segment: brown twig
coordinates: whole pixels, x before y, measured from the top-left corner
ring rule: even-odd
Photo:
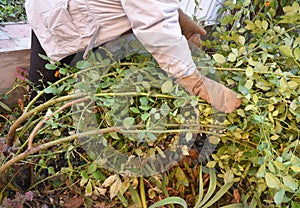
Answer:
[[[58,103],[75,99],[79,98],[84,96],[84,94],[75,94],[73,95],[69,95],[50,100],[43,104],[39,106],[28,112],[24,112],[13,124],[10,128],[8,133],[7,136],[6,142],[7,146],[12,146],[13,144],[13,140],[15,133],[16,129],[28,118],[39,112],[48,107],[54,104]]]
[[[58,113],[69,107],[70,107],[75,104],[78,103],[88,100],[88,97],[84,97],[70,102],[65,104],[59,108],[59,109],[47,116],[45,116],[45,118],[39,122],[33,130],[29,137],[28,144],[28,149],[31,149],[33,144],[33,140],[36,135],[43,125],[43,124],[57,113]]]
[[[16,156],[11,159],[0,167],[0,175],[4,173],[5,170],[17,162],[18,162],[26,157],[42,150],[44,150],[56,145],[62,144],[62,143],[89,136],[98,134],[102,134],[112,132],[119,132],[122,130],[119,128],[115,127],[111,127],[109,128],[101,129],[77,134],[73,135],[60,139],[43,144],[42,144],[30,149],[28,149],[19,155]]]

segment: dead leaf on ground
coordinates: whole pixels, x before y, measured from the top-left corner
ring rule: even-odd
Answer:
[[[71,198],[70,201],[64,204],[64,207],[69,208],[78,208],[82,206],[84,202],[84,197],[74,197],[76,198]]]
[[[240,203],[241,197],[240,198],[240,194],[238,190],[239,189],[235,189],[233,195],[234,198],[233,198],[232,202],[235,203]]]

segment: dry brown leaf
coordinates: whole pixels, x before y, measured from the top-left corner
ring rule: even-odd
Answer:
[[[76,198],[72,198],[68,201],[70,202],[65,203],[64,206],[64,207],[69,208],[78,208],[82,206],[84,202],[84,197],[74,197]]]

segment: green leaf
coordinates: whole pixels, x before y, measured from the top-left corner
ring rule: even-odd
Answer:
[[[244,208],[244,205],[241,203],[234,203],[236,204],[232,204],[220,207],[221,208]]]
[[[83,170],[81,173],[81,177],[87,179],[89,179],[89,177],[87,173],[85,173],[87,172]]]
[[[51,94],[55,95],[58,94],[59,91],[58,90],[55,86],[50,86],[46,88],[45,87],[44,92],[47,94]]]
[[[146,133],[146,134],[149,139],[153,141],[155,141],[157,138],[153,133],[149,132]]]
[[[298,46],[294,51],[294,56],[296,60],[300,60],[300,49]]]
[[[178,197],[171,197],[164,199],[158,202],[157,202],[149,207],[150,208],[155,208],[170,204],[178,204],[185,208],[187,208],[187,204],[182,198]]]
[[[285,192],[285,191],[282,187],[280,190],[276,192],[274,196],[274,200],[277,205],[282,203],[284,198]]]
[[[280,185],[281,184],[279,179],[272,173],[266,173],[265,177],[266,183],[269,188],[279,189]]]
[[[104,174],[98,170],[98,171],[93,172],[92,175],[94,178],[95,179],[100,181],[104,181],[106,178]]]
[[[221,54],[215,54],[214,53],[213,58],[216,62],[220,64],[224,64],[226,61],[225,57]]]
[[[213,168],[209,168],[209,172],[210,178],[209,186],[206,194],[201,202],[194,207],[196,208],[200,208],[200,207],[202,208],[207,201],[211,198],[214,193],[217,186],[217,180],[215,170]]]
[[[231,171],[227,171],[224,176],[224,181],[226,184],[231,183],[233,183],[234,177],[234,175],[232,171],[230,170]]]
[[[291,204],[291,208],[300,208],[300,203],[298,202],[292,201]]]
[[[87,61],[83,60],[81,61],[80,61],[76,63],[76,67],[82,70],[83,70],[91,66],[91,64]]]
[[[5,110],[9,112],[13,111],[12,110],[11,108],[4,103],[0,101],[0,107],[1,107]]]
[[[184,172],[180,167],[177,167],[175,175],[177,180],[179,184],[181,184],[185,186],[189,186],[189,181]]]
[[[238,91],[242,93],[244,95],[248,95],[249,94],[249,90],[244,86],[240,85],[238,87]]]
[[[142,106],[147,106],[148,104],[148,98],[146,97],[143,97],[139,98],[139,100]]]
[[[279,49],[282,54],[286,56],[291,57],[293,56],[292,49],[291,51],[290,47],[283,45],[284,46],[279,46]]]
[[[164,82],[161,88],[162,92],[163,93],[167,93],[171,92],[173,85],[173,84],[171,80],[167,80],[169,81]]]
[[[163,103],[160,109],[160,112],[163,116],[167,116],[169,114],[170,110],[170,108],[166,102],[164,103]]]
[[[124,119],[123,122],[124,127],[127,128],[131,127],[134,123],[134,118],[130,117],[128,117]]]
[[[246,23],[246,29],[250,30],[254,30],[256,27],[256,26],[253,22],[249,20],[245,20],[244,22]]]
[[[56,70],[57,69],[57,65],[53,64],[46,64],[45,67],[46,69],[51,70]]]
[[[210,207],[226,194],[228,190],[232,187],[234,183],[232,182],[230,183],[225,183],[213,197],[202,207],[200,208],[208,208]]]
[[[68,69],[64,68],[60,68],[59,71],[60,74],[65,75],[68,73]]]
[[[49,61],[47,62],[51,62],[51,59],[48,57],[42,54],[38,54],[38,56],[44,60]]]
[[[48,167],[48,170],[49,174],[54,175],[56,174],[54,167],[50,166],[52,167]]]
[[[87,173],[90,174],[91,174],[97,170],[97,164],[95,163],[93,163],[88,166],[88,170]]]
[[[145,121],[149,118],[149,113],[144,113],[141,117],[142,120]]]
[[[110,132],[109,134],[113,139],[120,140],[120,137],[119,137],[117,132]]]
[[[292,190],[295,191],[298,187],[298,182],[289,175],[283,177],[283,181],[284,185],[288,187]]]
[[[139,114],[140,112],[140,110],[138,108],[134,107],[130,107],[130,110],[135,113]]]

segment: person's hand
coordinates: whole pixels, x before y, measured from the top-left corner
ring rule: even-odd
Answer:
[[[205,36],[206,35],[206,31],[200,26],[195,22],[187,15],[180,9],[178,10],[179,14],[179,22],[182,32],[182,33],[186,38],[188,41],[194,44],[199,47],[201,47],[201,36]]]
[[[187,77],[179,78],[176,82],[185,90],[190,94],[197,96],[206,101],[216,108],[218,110],[222,112],[229,113],[233,112],[237,108],[241,105],[241,99],[237,98],[237,94],[228,88],[223,85],[212,80],[200,74],[197,68],[194,73]]]

